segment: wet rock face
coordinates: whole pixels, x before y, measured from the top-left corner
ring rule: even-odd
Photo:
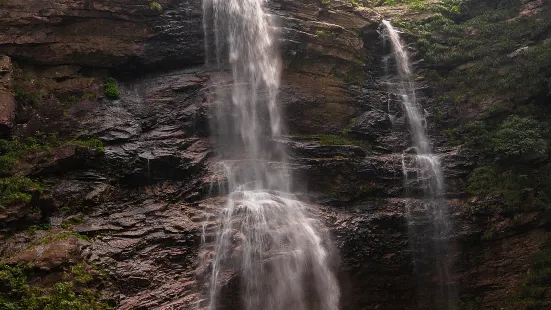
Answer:
[[[15,101],[12,94],[13,88],[12,89],[13,83],[11,61],[10,57],[4,55],[0,55],[0,131],[4,132],[12,128],[14,124],[15,114]]]
[[[57,148],[31,157],[21,173],[51,183],[45,200],[36,202],[56,224],[76,213],[83,219],[68,230],[90,238],[89,243],[71,238],[40,246],[39,250],[25,247],[34,240],[25,233],[26,227],[47,221],[28,206],[19,205],[0,212],[1,241],[6,241],[9,234],[16,242],[0,242],[0,256],[13,262],[37,261],[44,269],[58,269],[69,262],[84,259],[103,267],[109,273],[103,297],[119,309],[194,309],[209,275],[210,254],[200,247],[202,229],[216,224],[205,220],[207,214],[213,219],[224,202],[206,197],[216,194],[218,151],[208,129],[214,84],[229,79],[224,73],[213,73],[203,62],[201,0],[162,0],[163,13],[150,10],[148,1],[34,1],[9,0],[0,12],[0,51],[14,57],[22,64],[39,63],[46,66],[38,68],[36,77],[53,91],[42,106],[34,107],[18,102],[15,121],[0,109],[0,124],[19,137],[41,132],[61,132],[68,137],[99,137],[106,147],[103,153],[75,146]],[[380,18],[375,12],[339,2],[328,8],[313,0],[277,0],[269,3],[279,23],[284,66],[280,100],[285,112],[288,135],[272,143],[283,143],[289,154],[296,189],[329,228],[340,259],[336,265],[340,282],[342,309],[413,309],[416,304],[416,284],[408,238],[406,206],[418,204],[422,199],[420,184],[410,184],[413,189],[406,195],[402,168],[403,152],[409,145],[408,126],[399,101],[388,96],[381,65],[384,53],[377,30]],[[530,253],[519,252],[527,243],[532,252],[548,240],[549,221],[540,214],[513,219],[469,206],[464,188],[466,179],[475,164],[473,155],[465,148],[447,146],[437,124],[429,127],[441,155],[457,245],[456,270],[461,292],[468,298],[487,298],[486,305],[499,306],[516,283],[506,281],[510,274],[520,274],[529,263]],[[104,72],[89,72],[86,67],[126,69],[133,66],[168,66],[172,65],[196,67],[129,78],[119,83],[120,100],[107,100],[101,96]],[[10,107],[9,70],[9,58],[2,58],[0,69],[0,107]],[[238,308],[238,278],[230,274],[224,290],[228,308]],[[100,95],[81,98],[67,107],[58,99],[89,92]],[[323,140],[324,136],[347,138],[331,143]]]
[[[117,1],[61,0],[57,1],[17,0],[2,3],[0,13],[0,53],[4,53],[18,59],[24,59],[29,62],[50,65],[73,64],[96,67],[114,67],[124,65],[148,66],[189,65],[203,62],[203,55],[201,18],[201,0],[187,0],[183,1],[169,0],[159,1],[163,8],[163,13],[151,8],[148,1],[137,1],[129,0]]]

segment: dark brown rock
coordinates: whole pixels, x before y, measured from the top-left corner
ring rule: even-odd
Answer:
[[[150,8],[148,1],[125,0],[116,2],[104,0],[91,2],[86,0],[73,1],[63,0],[46,2],[37,0],[17,0],[3,3],[0,12],[0,52],[19,59],[24,59],[29,62],[52,65],[61,65],[74,64],[82,66],[109,67],[134,64],[140,65],[177,64],[182,61],[181,65],[202,62],[203,56],[201,39],[202,35],[200,1],[196,0],[177,1],[173,0],[158,1],[163,7],[162,13]]]
[[[52,241],[45,244],[41,244],[34,246],[30,249],[24,250],[7,259],[7,263],[14,264],[32,264],[34,268],[42,269],[47,271],[59,268],[63,265],[79,262],[80,254],[80,248],[87,243],[86,242],[73,236],[69,236],[66,238]]]
[[[0,54],[0,131],[5,132],[13,127],[14,123],[15,115],[15,101],[12,92],[13,92],[12,85],[13,82],[11,61],[10,57]]]

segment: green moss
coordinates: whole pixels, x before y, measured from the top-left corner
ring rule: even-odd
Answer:
[[[55,234],[51,233],[31,243],[30,243],[28,247],[31,248],[40,245],[44,245],[49,244],[55,241],[64,240],[65,240],[72,237],[83,240],[88,241],[90,240],[89,237],[80,234],[76,232],[70,231],[63,231],[65,232],[57,233]]]
[[[6,178],[0,178],[0,208],[11,205],[17,203],[29,203],[32,198],[32,191],[37,191],[41,192],[43,190],[43,186],[39,183],[32,180],[28,178],[22,177],[10,177]]]
[[[24,102],[33,106],[37,106],[40,104],[41,100],[41,95],[37,92],[30,92],[20,87],[14,87],[14,94],[16,99]]]
[[[38,231],[48,231],[52,229],[52,228],[51,224],[47,223],[49,224],[34,225],[30,226],[27,230],[28,233],[32,235],[36,233]]]
[[[324,29],[319,29],[314,32],[314,33],[316,36],[329,37],[333,37],[337,35],[337,33],[336,32]]]
[[[74,225],[82,224],[83,223],[83,219],[82,217],[74,216],[67,219],[62,221],[62,222],[60,225],[61,228],[67,229]]]
[[[21,157],[30,152],[37,151],[41,150],[43,147],[39,144],[35,138],[28,138],[24,140],[17,138],[13,138],[12,140],[8,140],[0,139],[0,174],[8,174],[17,164],[21,158]]]
[[[31,285],[29,279],[34,275],[32,266],[28,265],[19,265],[11,266],[4,263],[0,263],[0,309],[15,310],[102,310],[113,309],[108,305],[98,301],[99,293],[96,291],[87,287],[86,283],[90,281],[93,277],[86,271],[84,263],[79,263],[71,268],[71,273],[76,281],[69,280],[56,283],[51,287],[46,288],[35,285]]]
[[[90,273],[89,269],[89,265],[84,262],[80,262],[75,265],[71,266],[70,271],[70,275],[78,282],[83,283],[87,283],[93,280],[93,276]]]
[[[161,12],[163,11],[163,9],[161,5],[160,3],[159,5],[159,3],[155,1],[151,1],[149,4],[150,9],[154,11]]]
[[[72,140],[66,143],[69,144],[73,144],[85,147],[92,148],[99,152],[104,153],[105,149],[103,144],[102,141],[96,138],[92,138],[88,139],[82,139]]]
[[[120,95],[117,87],[117,83],[115,79],[111,77],[110,77],[105,80],[104,85],[104,93],[107,98],[110,99],[114,100],[119,99]]]
[[[95,138],[85,139],[76,139],[64,141],[58,139],[56,134],[52,134],[41,139],[40,141],[35,138],[20,139],[16,136],[10,140],[0,139],[0,174],[9,175],[24,157],[33,153],[50,150],[53,148],[68,145],[79,145],[85,147],[92,148],[102,153],[104,152],[104,148],[103,144],[100,140]]]

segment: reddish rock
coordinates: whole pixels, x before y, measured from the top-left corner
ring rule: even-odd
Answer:
[[[202,47],[201,6],[199,1],[184,1],[170,0],[158,1],[164,8],[164,13],[151,9],[148,1],[123,0],[119,1],[58,0],[54,1],[30,0],[11,0],[1,4],[0,17],[0,53],[41,64],[58,65],[76,64],[85,66],[108,67],[129,64],[150,65],[170,62],[195,63],[203,61]]]
[[[6,262],[13,264],[24,264],[31,263],[33,267],[45,270],[51,270],[59,267],[67,263],[74,263],[78,261],[81,247],[87,242],[70,235],[69,237],[59,240],[55,240],[45,244],[36,246],[21,252],[9,258]]]
[[[10,57],[4,55],[0,55],[0,131],[4,131],[8,130],[12,128],[14,124],[15,112],[15,103],[14,98],[12,92],[12,72],[11,61]]]

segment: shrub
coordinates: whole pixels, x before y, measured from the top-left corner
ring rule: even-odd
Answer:
[[[492,166],[485,166],[477,168],[472,172],[469,178],[467,188],[467,192],[472,195],[484,197],[491,197],[499,199],[503,205],[511,210],[522,208],[538,208],[546,206],[551,202],[551,166],[534,169],[530,169],[526,167],[505,168],[496,165]]]
[[[0,263],[0,309],[15,310],[104,310],[113,309],[108,305],[98,301],[98,292],[87,288],[83,288],[87,282],[91,280],[91,275],[85,275],[86,271],[84,265],[78,264],[71,268],[71,277],[81,285],[77,288],[74,281],[69,280],[56,283],[50,288],[45,288],[29,284],[29,277],[33,275],[32,265],[21,265],[11,266],[4,263]]]
[[[37,92],[29,92],[24,89],[19,87],[15,87],[14,90],[14,94],[16,98],[23,101],[28,104],[35,106],[39,105],[39,104],[41,100],[41,95]]]
[[[544,248],[532,258],[530,270],[521,280],[517,288],[517,292],[513,296],[512,306],[516,309],[523,309],[527,308],[534,309],[540,309],[545,308],[546,293],[548,290],[548,284],[551,280],[551,248]]]
[[[83,140],[79,140],[79,139],[68,142],[68,144],[73,144],[80,145],[80,146],[92,148],[99,152],[104,153],[105,150],[102,141],[96,138],[91,138],[89,139]]]
[[[117,87],[117,83],[115,79],[111,77],[110,77],[105,80],[104,87],[104,92],[105,96],[109,99],[115,100],[119,98],[120,95]]]
[[[470,194],[475,195],[479,195],[488,193],[488,190],[495,186],[498,176],[495,167],[485,166],[474,169],[469,178],[467,190]]]
[[[58,146],[69,145],[78,145],[93,148],[102,153],[104,152],[104,147],[102,142],[98,138],[82,139],[76,139],[65,141],[59,140],[55,134],[52,134],[38,141],[36,138],[28,138],[23,140],[16,137],[10,140],[0,139],[0,174],[9,175],[12,171],[24,157],[34,152],[46,151]]]
[[[492,152],[496,155],[496,160],[503,161],[515,161],[535,159],[546,155],[547,151],[547,143],[542,137],[542,132],[540,124],[535,120],[529,118],[525,118],[517,116],[510,116],[501,124],[496,132],[492,135],[491,140]]]
[[[155,1],[151,1],[149,4],[150,9],[158,12],[162,12],[163,10],[162,5]]]
[[[21,202],[24,203],[29,203],[32,198],[31,192],[36,190],[38,191],[42,191],[43,187],[42,185],[28,178],[15,176],[15,177],[4,178],[0,178],[0,207],[4,207],[13,204]]]

